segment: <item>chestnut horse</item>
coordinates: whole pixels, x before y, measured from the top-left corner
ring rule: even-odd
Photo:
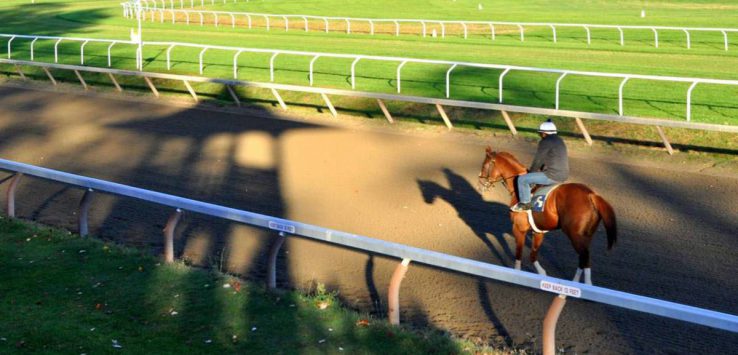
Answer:
[[[532,218],[539,231],[547,231],[561,229],[569,238],[579,257],[579,265],[573,281],[578,282],[584,271],[585,283],[591,284],[590,247],[593,235],[602,219],[606,231],[609,250],[614,246],[617,236],[616,216],[610,204],[585,185],[576,183],[565,183],[555,188],[546,199],[543,212],[510,212],[516,244],[516,257],[515,268],[519,270],[521,266],[522,251],[527,233],[532,230],[528,214],[532,213]],[[501,181],[511,195],[510,207],[518,202],[516,177],[527,173],[527,169],[511,154],[506,152],[495,152],[488,146],[479,177],[479,190],[484,191]],[[545,271],[537,261],[538,252],[543,241],[544,233],[539,233],[534,231],[530,256],[530,260],[540,274],[546,275]]]

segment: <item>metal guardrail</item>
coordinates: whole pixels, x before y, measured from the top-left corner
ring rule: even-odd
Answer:
[[[457,100],[347,90],[269,83],[252,82],[239,80],[210,78],[204,77],[92,67],[71,65],[0,59],[0,64],[7,64],[16,66],[20,75],[24,75],[20,66],[40,67],[56,86],[56,81],[49,69],[73,71],[83,86],[87,88],[87,83],[79,72],[106,74],[118,90],[122,92],[122,88],[115,78],[116,75],[138,77],[143,78],[154,94],[158,97],[159,93],[151,79],[181,81],[194,99],[199,99],[190,82],[223,84],[236,104],[240,106],[240,99],[232,87],[250,87],[270,90],[282,108],[286,110],[287,106],[278,91],[287,91],[319,94],[335,118],[337,112],[328,95],[343,96],[376,100],[387,120],[392,124],[393,120],[391,113],[387,109],[383,101],[394,101],[434,105],[449,129],[453,128],[453,123],[444,110],[444,106],[500,111],[508,127],[514,136],[518,132],[508,113],[512,112],[573,118],[590,146],[592,141],[582,119],[618,122],[631,124],[655,126],[669,154],[673,154],[673,150],[661,127],[681,128],[730,133],[738,133],[738,126],[711,124],[659,119],[551,109]]]
[[[204,74],[204,56],[208,50],[219,50],[233,52],[233,75],[237,80],[239,67],[238,60],[242,53],[252,53],[271,54],[269,65],[270,71],[270,80],[274,82],[275,60],[280,55],[288,55],[308,57],[312,58],[309,65],[309,82],[312,87],[314,83],[314,63],[321,58],[328,58],[351,59],[351,85],[353,90],[356,85],[356,66],[361,60],[398,63],[396,70],[397,92],[401,93],[402,68],[409,63],[432,65],[440,65],[449,67],[445,74],[446,97],[451,98],[451,74],[456,68],[461,67],[487,69],[501,71],[498,81],[499,103],[503,103],[504,91],[504,78],[512,71],[533,72],[537,73],[558,75],[555,86],[555,109],[560,109],[560,86],[564,78],[568,76],[582,76],[621,79],[618,91],[618,111],[620,115],[624,116],[623,97],[623,91],[627,82],[631,79],[691,84],[686,92],[686,120],[691,122],[691,112],[692,93],[698,84],[704,84],[738,86],[738,80],[730,80],[699,78],[597,72],[542,68],[454,61],[381,56],[343,54],[299,51],[221,46],[173,42],[142,42],[142,46],[159,46],[166,47],[166,55],[167,69],[171,68],[171,51],[177,47],[200,48],[199,59],[199,66],[200,74]],[[64,37],[9,34],[0,34],[0,37],[9,38],[7,45],[7,57],[12,59],[12,43],[16,38],[31,39],[31,60],[34,56],[34,44],[39,39],[45,39],[56,40],[54,47],[55,62],[58,62],[58,45],[63,41],[70,41],[81,42],[80,53],[80,64],[84,64],[84,48],[90,42],[110,43],[107,50],[108,66],[112,66],[111,57],[111,48],[117,44],[139,45],[139,42],[118,40]]]
[[[651,30],[654,35],[654,47],[659,48],[659,31],[681,32],[685,33],[687,50],[692,48],[691,33],[696,32],[713,32],[722,34],[725,52],[729,50],[729,42],[728,33],[738,33],[738,28],[683,27],[673,26],[621,25],[587,24],[534,22],[484,21],[450,20],[364,18],[322,16],[299,14],[277,14],[223,11],[197,10],[184,10],[184,0],[180,4],[180,9],[175,9],[175,2],[171,0],[168,8],[163,0],[162,6],[158,6],[157,1],[151,0],[154,6],[150,6],[148,0],[142,0],[143,21],[147,18],[146,13],[150,14],[149,21],[156,21],[155,15],[158,14],[160,22],[170,21],[176,23],[176,14],[183,14],[187,25],[191,23],[191,17],[199,16],[199,24],[204,26],[205,14],[214,20],[215,27],[219,26],[221,17],[229,18],[231,27],[236,28],[237,18],[244,18],[248,28],[252,29],[252,17],[265,19],[267,31],[271,29],[270,19],[282,19],[285,31],[289,31],[290,27],[289,22],[291,18],[302,22],[305,33],[310,30],[309,21],[321,22],[324,32],[330,32],[330,22],[340,22],[345,23],[345,33],[351,34],[351,23],[360,23],[369,25],[371,35],[375,34],[375,24],[389,24],[394,25],[394,36],[400,36],[401,24],[420,25],[421,30],[420,35],[428,37],[428,25],[436,25],[440,27],[440,37],[445,39],[448,26],[462,27],[463,38],[469,38],[469,26],[483,26],[489,28],[489,34],[492,40],[496,39],[496,26],[517,27],[521,43],[525,40],[525,27],[543,27],[551,29],[553,42],[558,43],[557,28],[580,28],[585,31],[588,45],[592,43],[591,29],[606,29],[619,31],[620,46],[625,46],[625,35],[624,30]],[[135,11],[135,4],[131,2],[121,3],[124,18],[133,18]]]
[[[280,233],[270,251],[268,287],[275,287],[276,257],[287,234],[323,242],[337,246],[402,260],[392,277],[389,295],[390,322],[399,324],[399,290],[401,281],[407,270],[409,264],[413,262],[442,269],[558,294],[555,298],[544,321],[544,354],[555,354],[555,326],[567,296],[684,321],[738,333],[738,316],[622,292],[614,290],[526,272],[451,255],[293,221],[143,189],[7,160],[0,159],[0,169],[14,173],[7,191],[7,211],[10,217],[15,217],[16,188],[20,178],[24,175],[61,183],[86,190],[79,207],[79,226],[83,236],[87,233],[87,217],[91,202],[91,194],[95,192],[110,194],[145,201],[175,209],[164,230],[165,260],[171,263],[174,259],[173,236],[175,228],[183,211],[187,211],[271,230]]]

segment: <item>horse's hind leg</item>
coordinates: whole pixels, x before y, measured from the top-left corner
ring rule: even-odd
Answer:
[[[530,256],[530,260],[536,269],[539,274],[546,276],[546,272],[539,263],[537,259],[541,244],[542,244],[544,235],[543,233],[533,233],[533,241]]]
[[[585,284],[592,285],[591,275],[590,258],[590,253],[588,247],[583,246],[576,248],[579,255],[579,267],[575,278],[577,282],[583,270],[584,274],[584,280]]]

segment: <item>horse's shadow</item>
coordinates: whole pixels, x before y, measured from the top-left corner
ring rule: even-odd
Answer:
[[[483,242],[502,265],[511,266],[510,264],[514,259],[514,254],[504,237],[511,226],[509,215],[509,207],[501,203],[485,201],[480,193],[463,177],[444,167],[443,171],[449,184],[449,189],[431,181],[419,180],[418,184],[426,204],[433,204],[437,198],[443,199],[455,208],[461,220],[465,222],[479,239]],[[487,235],[491,235],[495,239],[490,239]]]

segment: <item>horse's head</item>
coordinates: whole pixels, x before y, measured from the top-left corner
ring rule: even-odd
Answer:
[[[478,190],[481,192],[486,192],[489,188],[494,187],[495,182],[500,182],[502,174],[501,172],[495,163],[495,159],[497,156],[497,152],[493,151],[491,147],[487,146],[485,153],[485,157],[478,178]]]
[[[504,152],[495,152],[489,145],[485,152],[485,158],[482,164],[481,170],[479,174],[478,186],[479,192],[484,192],[493,187],[496,182],[501,182],[507,186],[507,181],[525,172],[525,168],[511,154]]]

